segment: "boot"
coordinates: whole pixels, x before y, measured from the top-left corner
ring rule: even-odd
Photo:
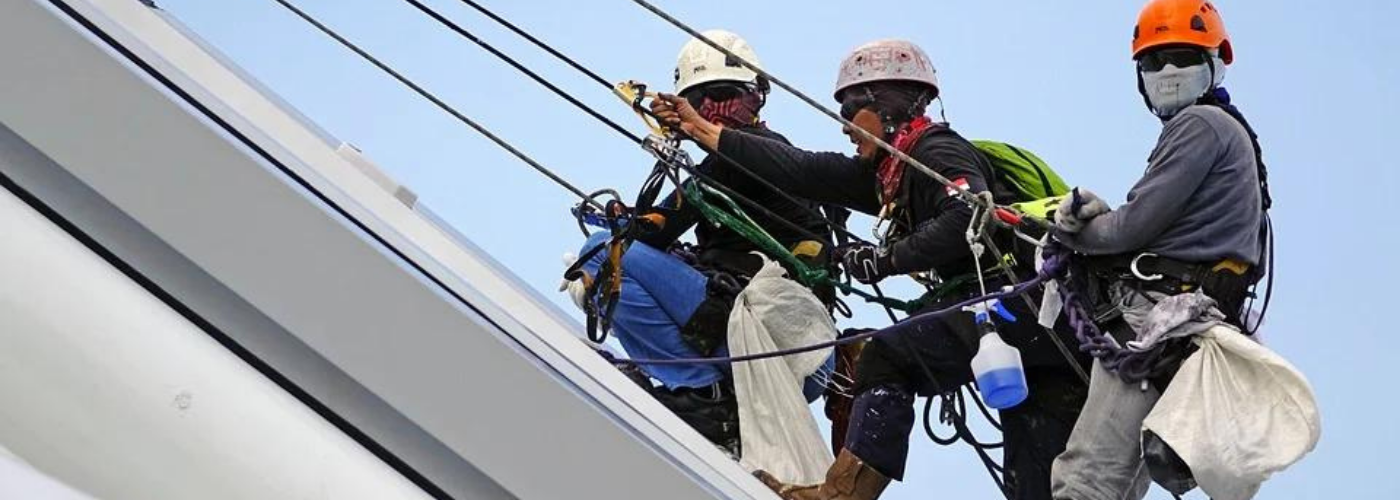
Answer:
[[[877,500],[891,480],[867,465],[848,450],[843,449],[828,472],[823,484],[805,486],[784,484],[766,472],[760,471],[755,474],[761,481],[785,500]]]

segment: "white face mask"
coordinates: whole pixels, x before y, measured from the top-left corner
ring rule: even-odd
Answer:
[[[1198,64],[1184,68],[1168,65],[1156,72],[1141,72],[1145,92],[1153,112],[1163,118],[1169,118],[1194,103],[1223,78],[1224,71],[1217,71],[1213,82],[1211,64]],[[1214,65],[1223,70],[1224,64]]]

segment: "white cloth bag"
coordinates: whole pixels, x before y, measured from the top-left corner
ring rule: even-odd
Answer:
[[[805,378],[820,369],[833,351],[829,348],[796,355],[735,363],[732,369],[739,416],[742,453],[741,464],[750,470],[763,470],[789,484],[813,484],[821,482],[834,460],[801,390]],[[825,307],[810,290],[784,277],[786,273],[780,265],[765,258],[763,267],[737,297],[729,319],[728,344],[731,357],[806,346],[835,339],[838,331]]]
[[[1300,372],[1280,356],[1229,326],[1214,326],[1198,336],[1199,350],[1186,359],[1166,390],[1144,422],[1143,427],[1159,435],[1187,464],[1201,489],[1215,500],[1243,500],[1253,498],[1260,486],[1269,476],[1295,463],[1316,446],[1321,432],[1320,414],[1311,386]]]

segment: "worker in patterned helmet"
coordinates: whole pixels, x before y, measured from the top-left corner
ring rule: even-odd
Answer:
[[[659,210],[664,216],[664,227],[639,237],[622,258],[623,284],[613,317],[612,333],[629,355],[638,358],[689,358],[719,356],[727,352],[727,326],[737,287],[747,283],[763,265],[759,245],[729,227],[704,222],[703,215],[693,203],[680,203],[677,192],[662,197]],[[769,87],[756,72],[743,67],[700,40],[692,39],[681,48],[674,71],[676,92],[693,104],[708,121],[781,143],[787,139],[767,127],[760,117]],[[648,388],[657,399],[712,442],[736,454],[740,453],[738,416],[733,385],[728,371],[716,365],[650,365],[640,368],[660,385]],[[812,202],[785,197],[712,155],[695,166],[716,182],[761,206],[766,212],[745,205],[753,222],[808,263],[824,267],[832,249],[830,230]],[[608,252],[596,252],[583,267],[584,277],[564,285],[578,306],[585,305],[585,282],[598,274]],[[710,30],[703,35],[750,61],[758,61],[755,52],[744,39],[728,31]],[[692,227],[695,233],[694,267],[667,251]],[[578,254],[589,255],[591,250],[608,243],[611,235],[604,230],[590,236]],[[822,394],[821,376],[813,376],[803,389],[810,402]],[[828,287],[814,291],[829,304],[834,298],[834,291]],[[823,366],[823,375],[832,367]]]
[[[880,245],[856,245],[844,250],[843,266],[850,277],[871,284],[890,276],[920,273],[931,289],[925,310],[941,309],[979,295],[975,277],[979,265],[964,238],[973,213],[958,191],[989,192],[1001,203],[1013,202],[1015,195],[999,183],[986,156],[944,122],[927,116],[927,108],[941,93],[935,68],[923,50],[906,40],[880,40],[855,48],[841,64],[834,95],[844,118],[954,182],[948,187],[898,159],[849,126],[843,129],[855,147],[855,155],[811,152],[706,121],[685,99],[664,97],[653,102],[652,111],[702,145],[752,166],[765,178],[801,197],[889,219],[891,226]],[[822,484],[794,485],[761,473],[764,482],[786,499],[875,499],[892,480],[903,480],[917,394],[936,396],[969,383],[973,377],[970,366],[980,333],[969,313],[941,320],[900,322],[866,344],[857,363],[855,399],[843,447]],[[1003,303],[1021,321],[997,325],[1006,341],[1019,349],[1026,366],[1031,398],[1001,414],[1005,432],[1008,491],[1017,499],[1049,499],[1050,462],[1062,451],[1086,392],[1071,363],[1086,365],[1087,359],[1066,360],[1024,302],[1017,300]],[[986,258],[979,262],[989,290],[1009,283],[993,262]],[[1002,248],[1016,248],[1011,233],[998,232],[993,237]],[[1014,269],[1023,279],[1034,274],[1029,257]],[[1072,344],[1072,332],[1062,327],[1053,334]]]
[[[1162,121],[1163,128],[1144,175],[1131,190],[1125,203],[1114,209],[1085,189],[1076,189],[1071,200],[1056,212],[1056,238],[1075,251],[1086,256],[1087,278],[1096,282],[1088,307],[1116,313],[1099,327],[1117,342],[1134,342],[1134,362],[1106,356],[1095,362],[1088,400],[1066,449],[1053,466],[1054,497],[1080,500],[1144,498],[1150,478],[1179,495],[1197,485],[1186,462],[1173,446],[1195,446],[1201,443],[1165,443],[1142,430],[1164,387],[1192,351],[1194,335],[1227,323],[1247,332],[1244,307],[1267,253],[1267,210],[1271,203],[1257,138],[1221,84],[1235,54],[1220,11],[1207,0],[1150,0],[1141,13],[1133,33],[1132,50],[1146,107]],[[1200,484],[1214,498],[1245,498],[1213,491]],[[1211,471],[1211,478],[1218,480],[1223,471]]]

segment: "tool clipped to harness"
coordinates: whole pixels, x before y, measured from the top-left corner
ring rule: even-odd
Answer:
[[[963,308],[967,311],[973,313],[981,335],[978,351],[971,363],[978,389],[987,405],[999,410],[1010,408],[1019,404],[1027,398],[1029,390],[1019,350],[1005,343],[996,330],[992,317],[993,313],[1009,322],[1015,322],[1015,317],[997,300],[992,300]]]

